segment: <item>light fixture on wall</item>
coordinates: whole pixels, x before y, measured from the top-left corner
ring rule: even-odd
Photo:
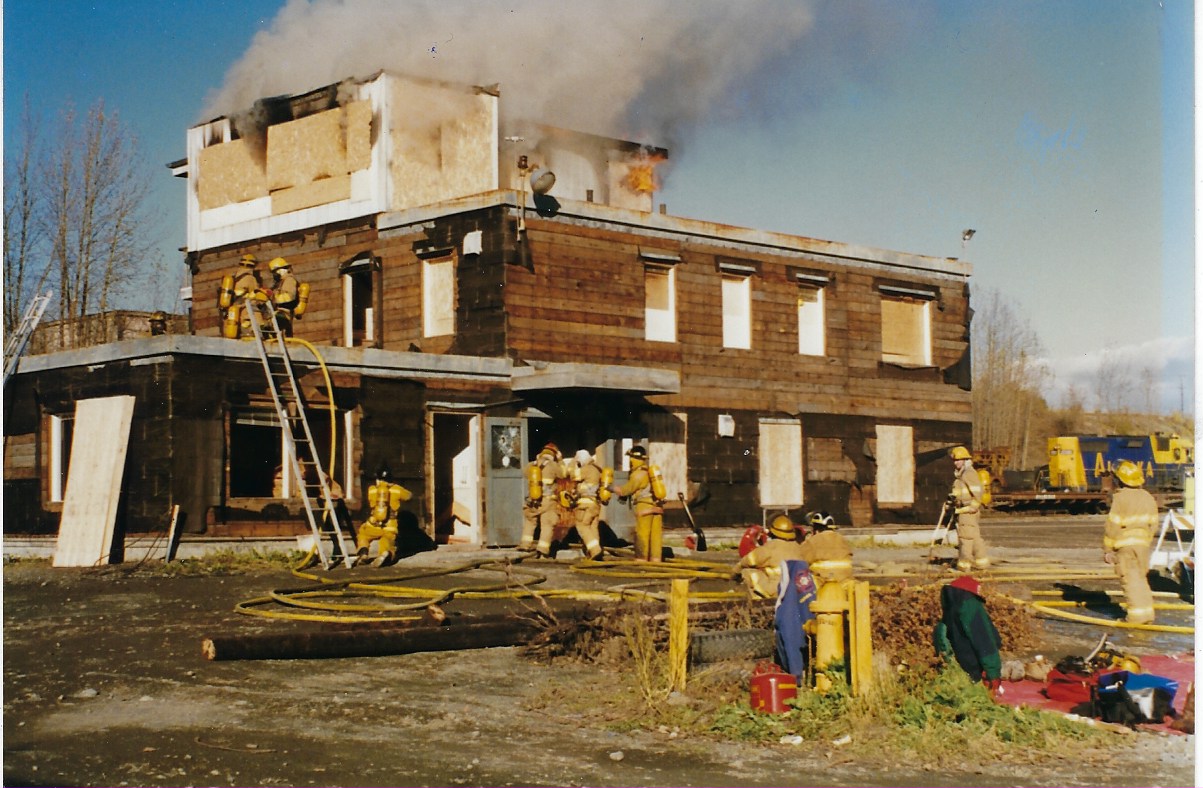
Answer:
[[[735,433],[735,422],[732,414],[719,414],[717,418],[717,429],[718,437],[734,437]]]
[[[527,175],[529,174],[529,184],[537,212],[541,215],[554,215],[559,209],[559,202],[547,193],[554,187],[556,179],[555,174],[548,169],[539,167],[531,163],[527,155],[519,155],[517,162],[517,169],[523,176],[522,183],[520,212],[517,232],[518,242],[522,241],[525,231],[526,190],[528,183]]]
[[[533,171],[529,178],[532,192],[537,195],[546,195],[554,185],[556,180],[555,174],[551,171],[545,168],[541,168]]]

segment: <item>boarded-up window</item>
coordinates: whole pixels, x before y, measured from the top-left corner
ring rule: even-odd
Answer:
[[[909,505],[914,503],[914,488],[915,468],[913,428],[908,426],[877,425],[876,430],[876,462],[877,474],[876,483],[878,503],[884,505]]]
[[[796,420],[784,420],[762,419],[759,424],[759,458],[760,504],[766,508],[793,508],[803,504],[802,422]]]
[[[883,295],[881,304],[882,324],[882,359],[887,362],[913,366],[930,366],[931,360],[930,300]]]
[[[652,462],[660,467],[665,483],[669,500],[675,500],[679,492],[688,494],[688,477],[686,435],[687,415],[683,413],[649,413],[642,418],[647,430],[649,454]]]
[[[669,266],[645,265],[645,338],[652,341],[676,342],[675,295],[675,269]]]
[[[751,348],[751,276],[724,273],[722,277],[722,308],[723,346],[728,348],[747,349]]]
[[[423,315],[424,337],[432,337],[450,335],[455,332],[455,272],[454,261],[451,257],[423,260]]]
[[[801,285],[797,290],[798,354],[820,356],[825,355],[825,287]]]

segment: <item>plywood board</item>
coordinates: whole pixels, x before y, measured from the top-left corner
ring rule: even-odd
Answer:
[[[131,395],[77,401],[69,473],[53,567],[87,567],[109,562],[135,398]]]
[[[760,420],[759,451],[760,504],[764,508],[793,508],[803,505],[802,433],[800,420]]]
[[[204,210],[263,197],[268,193],[262,160],[246,140],[240,139],[205,147],[199,154],[198,198],[200,209]]]
[[[914,504],[914,483],[915,469],[913,428],[909,426],[876,425],[876,446],[878,503],[883,504]]]

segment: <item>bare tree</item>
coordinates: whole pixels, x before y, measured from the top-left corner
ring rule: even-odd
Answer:
[[[136,148],[136,142],[114,113],[106,113],[103,101],[98,101],[82,120],[70,106],[61,113],[56,143],[47,153],[43,174],[46,191],[46,208],[51,276],[59,295],[59,317],[70,318],[108,309],[121,299],[131,296],[144,282],[145,264],[153,242],[148,233],[150,222],[145,206],[149,183]]]
[[[1130,362],[1125,359],[1111,347],[1104,348],[1102,357],[1093,379],[1094,386],[1095,411],[1128,414],[1137,391],[1136,381],[1138,376]]]
[[[1039,339],[1030,326],[997,291],[986,291],[981,304],[976,304],[972,330],[974,446],[983,449],[1011,449],[1013,466],[1026,467],[1027,458],[1023,456],[1027,448],[1033,409],[1045,410],[1043,391],[1050,373],[1040,360],[1043,351]]]
[[[38,195],[37,171],[39,128],[26,100],[21,123],[21,138],[15,155],[5,162],[3,251],[4,257],[4,299],[3,326],[6,334],[14,330],[20,321],[33,294],[40,289],[47,270],[44,252],[45,228],[41,202]]]

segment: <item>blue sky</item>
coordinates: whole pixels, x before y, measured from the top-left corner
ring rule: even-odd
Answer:
[[[186,128],[253,97],[306,89],[387,67],[454,79],[502,83],[502,98],[563,125],[669,146],[673,158],[660,198],[675,215],[971,261],[975,292],[997,290],[1027,319],[1042,342],[1056,377],[1050,398],[1072,382],[1089,395],[1102,358],[1123,359],[1137,375],[1148,367],[1161,383],[1157,404],[1170,411],[1194,400],[1193,9],[1187,0],[916,0],[757,0],[753,3],[612,0],[608,3],[458,0],[247,0],[220,2],[8,0],[3,6],[5,146],[11,150],[24,96],[49,117],[69,98],[82,108],[103,97],[138,136],[156,179],[153,195],[164,211],[162,254],[177,269],[184,238],[182,185],[163,165],[182,156]],[[961,230],[978,231],[963,248]]]

